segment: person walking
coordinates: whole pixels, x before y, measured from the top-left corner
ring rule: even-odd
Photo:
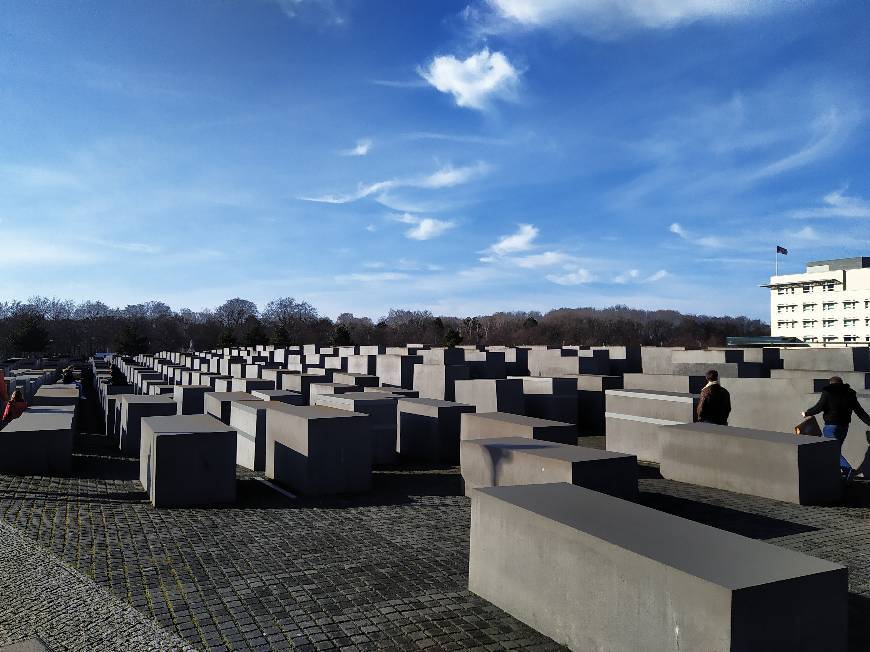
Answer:
[[[870,416],[859,403],[856,392],[838,376],[834,376],[829,379],[829,384],[823,388],[818,403],[801,414],[805,417],[810,417],[822,413],[824,422],[823,436],[836,439],[842,444],[848,433],[853,412],[866,424],[870,427]],[[840,468],[844,471],[847,480],[851,479],[854,470],[841,454],[840,461]]]
[[[730,393],[720,385],[718,372],[710,369],[705,375],[707,382],[706,386],[702,389],[697,409],[697,422],[721,425],[728,425],[728,420],[731,410]]]
[[[28,406],[24,399],[21,389],[15,389],[9,400],[5,406],[1,421],[5,423],[19,417]]]

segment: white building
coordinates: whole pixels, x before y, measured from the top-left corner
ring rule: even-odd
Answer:
[[[870,257],[854,258],[809,262],[805,273],[772,276],[767,286],[771,291],[771,336],[797,337],[807,342],[818,343],[870,343]]]

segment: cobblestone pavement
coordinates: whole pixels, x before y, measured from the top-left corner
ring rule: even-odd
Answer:
[[[456,469],[422,468],[376,472],[373,492],[355,499],[293,500],[271,489],[254,474],[239,469],[239,501],[231,508],[153,510],[135,480],[138,462],[111,454],[100,436],[80,436],[70,478],[0,477],[0,519],[163,627],[198,648],[219,650],[434,649],[442,650],[561,649],[549,640],[466,591],[470,507]],[[641,467],[641,501],[652,507],[850,566],[850,649],[866,650],[870,618],[870,488],[862,483],[851,489],[844,507],[803,507],[667,481],[652,467]],[[68,641],[58,649],[92,650],[83,639]],[[19,574],[22,583],[37,581],[28,570]],[[0,624],[11,615],[0,602]],[[61,614],[64,608],[53,603],[45,608]],[[588,438],[583,443],[601,446],[601,441]]]
[[[193,650],[184,641],[161,628],[154,622],[49,553],[7,524],[0,522],[0,614],[0,648],[37,637],[53,649],[85,649],[97,652],[123,649],[132,652],[161,652],[165,650]]]

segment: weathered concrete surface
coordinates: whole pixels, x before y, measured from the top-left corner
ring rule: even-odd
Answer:
[[[606,395],[606,414],[621,414],[647,417],[655,419],[683,422],[690,422],[694,420],[698,401],[697,395],[651,390],[607,390]]]
[[[423,364],[423,357],[414,355],[379,355],[376,359],[376,365],[375,374],[379,377],[381,384],[392,385],[409,389],[414,389],[414,366]]]
[[[330,494],[366,491],[371,487],[372,443],[369,428],[369,417],[365,414],[323,406],[295,406],[277,403],[267,411],[267,425],[266,476],[302,493],[309,494]]]
[[[397,462],[397,403],[401,396],[372,391],[374,392],[351,392],[334,395],[321,395],[316,398],[316,405],[367,415],[368,436],[371,442],[373,464],[391,464]]]
[[[482,489],[473,491],[469,589],[572,650],[700,650],[711,652],[770,650],[845,650],[847,625],[847,571],[844,567],[569,484],[545,484]]]
[[[398,418],[396,442],[396,450],[402,459],[434,463],[456,463],[459,458],[459,447],[461,423],[461,414],[475,411],[474,406],[428,398],[402,398],[397,403]]]
[[[49,475],[61,475],[69,472],[71,463],[75,415],[74,406],[64,405],[29,407],[20,417],[6,424],[0,432],[0,472],[14,474]]]
[[[138,455],[140,451],[141,419],[145,417],[177,415],[177,404],[170,395],[118,395],[117,403],[119,414],[119,449],[126,454],[133,456]]]
[[[690,394],[699,394],[707,382],[704,375],[691,376],[687,375],[663,374],[629,373],[623,377],[623,390],[644,390]]]
[[[791,370],[822,370],[855,371],[870,372],[870,349],[866,347],[830,348],[820,348],[783,349],[781,353],[784,369]]]
[[[623,385],[623,378],[616,376],[586,375],[578,375],[573,377],[577,384],[577,416],[576,421],[580,435],[588,435],[599,436],[604,434],[606,425],[605,416],[605,392],[610,389],[621,389]]]
[[[154,507],[176,507],[233,503],[236,497],[236,431],[210,415],[174,415],[142,418],[141,430],[140,467],[139,479]]]
[[[245,401],[256,400],[251,393],[239,392],[206,392],[204,395],[204,406],[205,414],[213,416],[225,424],[229,425],[231,413],[231,403],[234,401]]]
[[[659,432],[661,426],[679,425],[684,422],[641,416],[607,412],[606,417],[606,446],[608,450],[616,451],[634,455],[640,460],[659,463],[661,459],[661,450]]]
[[[624,498],[633,498],[637,496],[637,461],[636,456],[519,437],[462,440],[460,451],[460,463],[466,495],[471,495],[471,490],[485,487],[566,482]]]
[[[577,444],[577,433],[574,424],[559,422],[514,414],[497,412],[479,413],[465,413],[461,415],[461,440],[512,437],[519,437],[568,444]]]
[[[79,389],[74,385],[43,385],[36,391],[31,402],[31,406],[55,406],[60,405],[75,406],[79,398]]]
[[[501,412],[517,414],[523,414],[524,408],[524,401],[522,381],[517,379],[477,379],[473,380],[460,380],[455,382],[455,398],[456,402],[475,406],[477,412]]]
[[[568,423],[577,423],[578,411],[577,381],[573,378],[522,377],[524,400],[524,415]]]
[[[464,364],[439,365],[435,364],[416,364],[413,371],[413,389],[419,392],[419,397],[433,399],[451,401],[455,401],[455,381],[460,380],[466,380],[470,379],[469,367]],[[462,350],[450,349],[457,351]]]
[[[264,471],[265,467],[266,435],[266,411],[270,406],[270,402],[261,400],[245,400],[243,401],[232,401],[230,407],[230,426],[237,431],[236,450],[236,464],[255,471]]]
[[[266,389],[264,390],[253,390],[249,393],[255,398],[265,401],[273,401],[282,402],[295,405],[304,405],[304,398],[301,394],[287,390],[282,390],[278,389],[272,390]]]
[[[204,414],[205,410],[204,405],[204,396],[211,388],[207,385],[179,385],[174,388],[173,398],[177,404],[177,414],[181,415]]]
[[[669,479],[801,504],[826,504],[838,501],[842,493],[839,465],[839,444],[836,440],[818,437],[796,436],[783,433],[701,423],[660,427],[661,462],[660,469],[662,476]]]

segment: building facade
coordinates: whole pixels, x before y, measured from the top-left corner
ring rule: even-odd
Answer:
[[[870,257],[860,257],[812,262],[807,263],[806,273],[772,276],[767,287],[771,292],[771,336],[796,337],[813,344],[832,343],[870,343]]]

